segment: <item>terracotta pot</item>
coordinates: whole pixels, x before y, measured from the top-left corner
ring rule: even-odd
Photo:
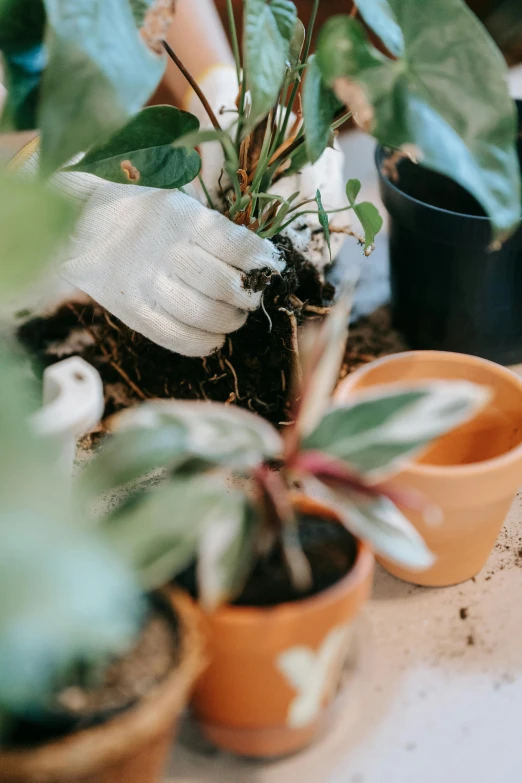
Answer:
[[[179,591],[172,597],[174,608],[181,624],[181,644],[180,661],[169,677],[148,694],[135,706],[106,723],[68,736],[63,739],[28,750],[0,752],[0,783],[156,783],[160,781],[172,743],[176,721],[187,703],[191,689],[203,666],[202,636],[198,627],[199,619],[190,599]]]
[[[328,724],[328,706],[334,702],[353,635],[352,622],[371,592],[374,558],[366,546],[360,542],[357,558],[353,568],[343,579],[327,590],[313,597],[268,608],[226,607],[204,617],[211,663],[198,682],[193,699],[194,711],[204,733],[214,744],[240,755],[260,758],[281,756],[295,752],[310,743]],[[335,520],[336,514],[323,504],[301,496],[296,502],[299,511]]]
[[[380,561],[389,572],[407,581],[426,586],[447,586],[460,583],[474,577],[484,566],[495,543],[511,504],[522,481],[522,380],[509,370],[494,363],[469,355],[431,351],[420,351],[393,355],[373,362],[357,371],[341,382],[336,392],[337,401],[347,401],[355,391],[382,385],[430,380],[467,380],[491,387],[493,396],[486,408],[474,419],[438,440],[415,463],[411,463],[389,482],[393,486],[408,486],[419,491],[443,510],[444,518],[440,525],[427,525],[420,514],[402,509],[424,538],[437,559],[432,568],[421,572],[405,569],[387,561]]]

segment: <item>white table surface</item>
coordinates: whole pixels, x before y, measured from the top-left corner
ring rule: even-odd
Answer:
[[[205,749],[190,725],[185,725],[174,751],[169,779],[187,783],[471,783],[514,783],[522,779],[522,492],[514,503],[496,547],[481,575],[463,585],[444,589],[422,589],[402,583],[378,568],[373,596],[361,622],[361,669],[335,729],[310,749],[288,760],[270,763],[251,763]],[[372,310],[387,297],[386,235],[382,235],[375,255],[364,260],[357,306],[361,312]],[[343,142],[347,156],[347,175],[363,180],[363,197],[376,199],[377,191],[372,155],[373,143],[362,135],[353,134]],[[350,249],[344,256],[348,264],[361,264],[361,257]],[[522,96],[522,68],[512,87]]]

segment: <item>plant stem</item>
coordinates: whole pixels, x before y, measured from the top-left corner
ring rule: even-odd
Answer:
[[[306,64],[310,51],[312,38],[319,7],[320,0],[314,0],[314,3],[310,20],[306,35],[301,61],[302,63]],[[296,99],[300,84],[300,79],[296,79],[292,91],[288,105],[287,110],[280,137],[284,140],[288,127],[295,100]]]
[[[238,81],[239,86],[241,83],[241,61],[238,37],[234,13],[232,0],[227,0],[227,7],[229,26],[235,62]]]
[[[162,45],[169,56],[174,62],[185,77],[203,105],[210,119],[212,124],[216,130],[222,132],[222,128],[213,110],[204,94],[194,78],[174,51],[167,41],[163,40]]]
[[[198,179],[202,188],[208,203],[208,205],[210,209],[215,210],[216,208],[211,197],[209,192],[200,173],[198,175]]]
[[[319,211],[315,210],[308,210],[300,212],[293,215],[291,219],[286,223],[278,228],[278,231],[281,232],[289,226],[298,218],[302,216],[310,214],[313,215],[317,215]],[[347,207],[333,210],[322,210],[327,215],[341,213],[352,209],[351,205]]]
[[[331,127],[331,130],[335,131],[336,130],[340,127],[352,117],[352,112],[347,112],[347,113],[333,123]]]

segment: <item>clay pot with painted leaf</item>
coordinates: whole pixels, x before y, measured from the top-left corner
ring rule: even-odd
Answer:
[[[426,586],[449,586],[470,579],[481,570],[493,548],[515,495],[522,482],[522,380],[511,371],[492,362],[468,355],[431,351],[418,351],[390,356],[371,363],[352,374],[341,383],[336,392],[337,401],[345,403],[356,392],[374,387],[384,390],[388,384],[413,384],[430,380],[467,380],[489,387],[491,391],[491,400],[475,418],[439,439],[414,462],[409,463],[387,483],[394,488],[410,487],[417,490],[443,511],[443,521],[439,524],[429,524],[419,512],[401,509],[418,530],[437,559],[431,568],[420,573],[383,560],[379,560],[389,572],[407,581]]]
[[[373,571],[373,557],[367,545],[353,539],[354,561],[349,571],[330,587],[308,598],[266,607],[242,606],[226,606],[203,616],[207,633],[210,664],[197,684],[193,700],[194,713],[205,735],[220,747],[241,755],[256,757],[274,757],[288,754],[303,748],[327,728],[343,678],[343,669],[354,648],[354,621],[371,591]],[[296,508],[301,518],[313,517],[321,521],[337,521],[337,516],[328,506],[306,497],[296,499]]]

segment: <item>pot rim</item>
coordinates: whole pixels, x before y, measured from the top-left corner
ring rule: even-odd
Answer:
[[[490,360],[472,355],[459,353],[433,350],[421,350],[417,351],[405,351],[379,358],[358,369],[340,383],[335,394],[335,401],[344,401],[340,392],[346,387],[350,387],[357,376],[362,376],[372,367],[389,363],[406,356],[415,355],[423,361],[436,358],[443,359],[451,364],[462,363],[482,367],[486,365],[493,373],[501,376],[519,390],[522,398],[522,380],[513,371]],[[462,465],[445,466],[439,465],[420,464],[414,461],[406,463],[403,468],[396,472],[417,476],[445,479],[450,478],[464,478],[499,471],[519,460],[522,464],[522,439],[519,444],[507,452],[499,456],[478,462]],[[378,384],[383,386],[401,382],[392,381],[387,384]],[[363,391],[354,388],[354,392]]]
[[[277,617],[278,622],[290,622],[294,617],[310,610],[314,611],[323,604],[329,604],[343,594],[361,585],[366,579],[374,564],[374,554],[366,543],[354,536],[358,546],[357,556],[354,564],[348,573],[334,584],[318,593],[305,599],[289,602],[283,602],[274,606],[265,607],[231,606],[226,605],[213,612],[205,612],[205,616],[211,619],[212,623],[218,623],[232,628],[249,624],[254,625]],[[322,516],[328,519],[340,521],[339,515],[332,506],[320,499],[301,493],[292,493],[292,501],[297,510]]]
[[[454,216],[464,219],[471,222],[477,221],[483,226],[489,225],[490,221],[489,216],[473,215],[468,213],[451,210],[435,206],[412,196],[398,186],[387,176],[381,171],[381,163],[385,155],[386,145],[379,143],[376,147],[374,157],[379,178],[398,195],[407,201],[445,215]],[[443,174],[429,167],[425,168],[436,173]],[[418,165],[422,165],[421,161]]]

